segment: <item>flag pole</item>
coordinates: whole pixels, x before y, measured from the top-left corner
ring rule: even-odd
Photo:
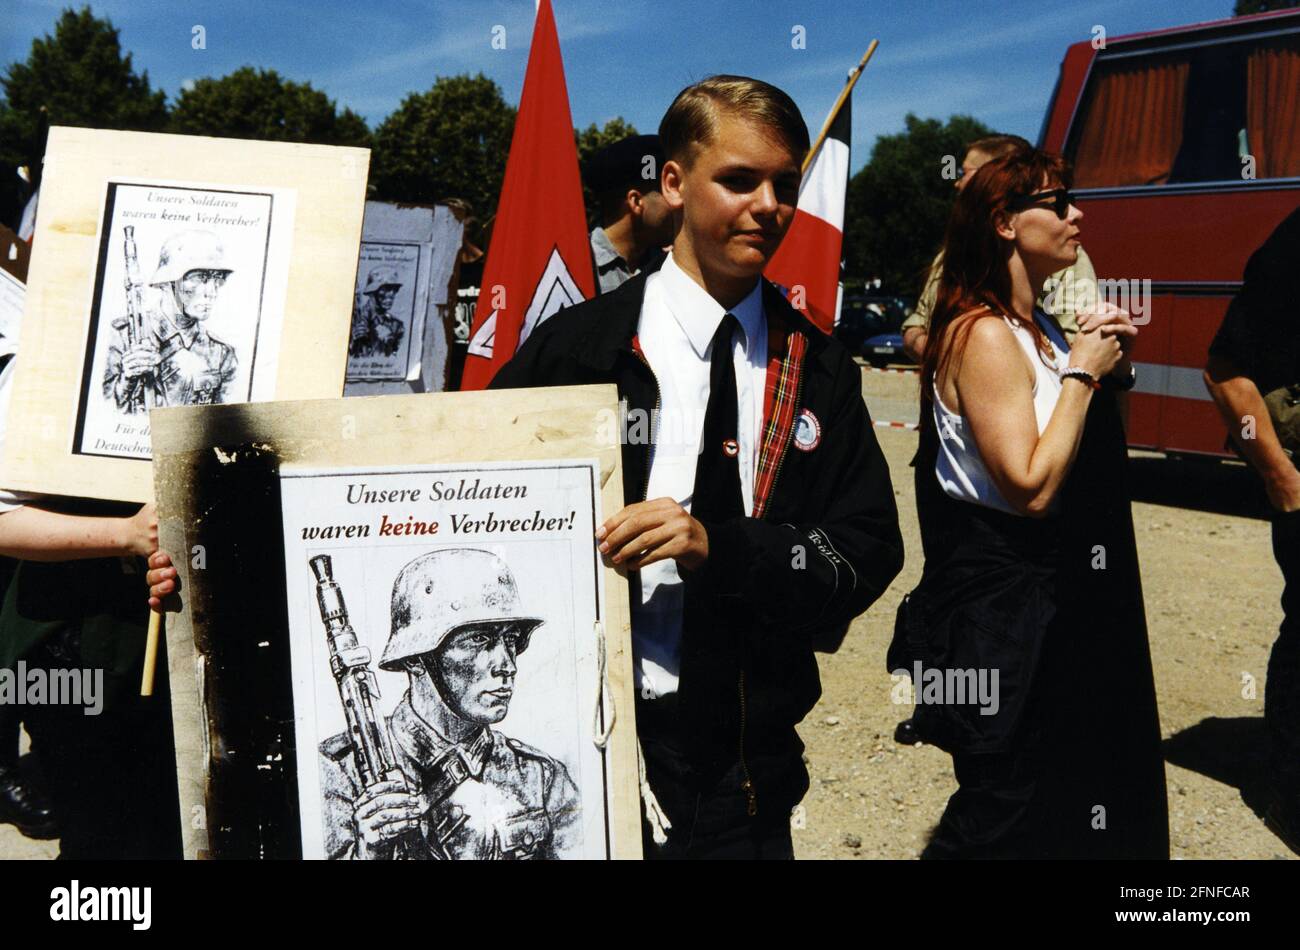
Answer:
[[[833,106],[815,141],[804,159],[802,171],[806,172],[826,137],[841,107],[851,93],[862,72],[878,46],[878,40],[873,39],[859,63],[850,74],[847,82]]]

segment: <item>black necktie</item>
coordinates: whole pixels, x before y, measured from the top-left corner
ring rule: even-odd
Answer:
[[[703,426],[702,447],[696,471],[691,514],[702,522],[718,522],[745,515],[739,468],[737,388],[733,354],[733,334],[740,327],[735,317],[728,312],[723,318],[712,340],[709,396]]]

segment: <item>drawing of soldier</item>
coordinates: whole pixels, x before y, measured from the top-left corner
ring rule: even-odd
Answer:
[[[356,357],[391,356],[398,351],[405,332],[404,323],[391,315],[391,309],[402,284],[396,267],[380,266],[371,270],[354,308],[349,354]]]
[[[119,410],[132,414],[145,412],[144,388],[150,388],[154,407],[225,403],[228,387],[237,373],[237,357],[234,348],[210,335],[203,325],[209,318],[218,295],[230,273],[219,238],[209,231],[193,230],[172,234],[161,247],[158,267],[148,284],[159,288],[160,306],[144,313],[145,337],[131,343],[128,317],[113,321],[114,339],[110,345],[103,383],[104,398],[113,400]]]
[[[580,811],[577,789],[561,761],[491,728],[505,718],[515,689],[516,663],[542,619],[521,615],[517,585],[506,563],[491,552],[474,549],[440,549],[410,561],[395,578],[391,600],[391,634],[379,664],[382,669],[409,674],[409,689],[388,719],[394,756],[405,781],[385,781],[364,790],[347,733],[340,733],[320,744],[326,851],[331,858],[391,859],[395,857],[475,859],[557,858],[564,855],[577,836]]]

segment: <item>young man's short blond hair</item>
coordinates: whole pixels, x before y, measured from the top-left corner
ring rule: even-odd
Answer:
[[[796,104],[788,94],[773,85],[753,78],[731,75],[715,75],[687,87],[678,94],[662,119],[658,133],[665,160],[673,160],[689,167],[701,148],[713,143],[720,113],[751,119],[773,130],[789,149],[797,162],[802,162],[810,144],[808,129]]]

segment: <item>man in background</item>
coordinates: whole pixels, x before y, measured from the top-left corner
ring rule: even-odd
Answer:
[[[642,270],[654,270],[664,258],[663,248],[673,241],[673,217],[660,192],[659,173],[663,158],[657,135],[639,135],[629,137],[600,149],[589,158],[583,171],[586,184],[596,197],[599,224],[591,231],[590,240],[599,293],[606,293],[616,288]]]
[[[1300,256],[1300,211],[1297,207],[1249,259],[1241,291],[1236,295],[1212,344],[1203,379],[1241,453],[1261,477],[1273,509],[1272,537],[1274,554],[1285,582],[1282,598],[1283,620],[1268,661],[1264,716],[1271,746],[1271,770],[1275,796],[1267,815],[1268,824],[1295,851],[1300,854],[1300,472],[1295,461],[1300,450],[1300,337],[1295,326],[1297,310],[1293,275]]]

